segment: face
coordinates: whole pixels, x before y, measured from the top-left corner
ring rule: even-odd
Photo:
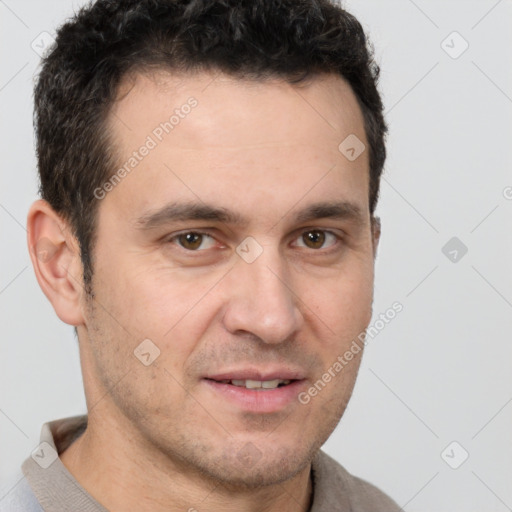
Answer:
[[[130,431],[130,442],[156,451],[177,466],[236,485],[251,486],[282,482],[305,468],[340,420],[352,391],[360,361],[361,351],[337,373],[332,368],[371,321],[375,251],[378,235],[372,231],[368,203],[368,151],[350,162],[337,147],[351,133],[367,146],[362,115],[350,87],[340,78],[326,75],[298,88],[282,81],[246,82],[220,75],[201,74],[178,77],[162,72],[152,76],[138,75],[125,82],[108,122],[116,143],[121,179],[102,188],[94,253],[93,300],[84,304],[84,325],[78,327],[88,407]],[[331,367],[331,380],[312,393],[307,392]]]

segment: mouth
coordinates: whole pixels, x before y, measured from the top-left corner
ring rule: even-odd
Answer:
[[[255,372],[245,372],[241,376],[239,371],[238,374],[213,376],[204,378],[203,382],[207,387],[211,399],[217,402],[219,406],[232,412],[239,411],[261,413],[272,413],[279,412],[298,403],[298,394],[306,388],[306,379],[300,373],[281,372],[280,376],[278,372],[270,375],[262,375]]]
[[[290,384],[296,381],[296,379],[281,379],[263,380],[241,379],[225,379],[221,380],[209,379],[206,380],[211,380],[214,382],[218,382],[222,384],[226,384],[252,390],[261,391],[265,391],[279,388]]]

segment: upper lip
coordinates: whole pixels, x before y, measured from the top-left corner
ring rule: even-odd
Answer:
[[[304,379],[304,372],[302,371],[288,368],[277,368],[270,370],[263,370],[252,368],[241,369],[236,369],[208,375],[205,378],[218,381],[227,380],[244,380],[269,381],[278,379],[283,380],[300,380]]]

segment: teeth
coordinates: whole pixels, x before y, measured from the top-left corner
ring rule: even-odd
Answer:
[[[285,380],[277,379],[266,381],[261,381],[246,379],[248,380],[231,380],[231,384],[237,386],[241,387],[245,387],[248,389],[273,389],[277,388],[281,384],[286,385],[290,383],[290,380]]]
[[[248,389],[257,389],[262,387],[262,383],[261,381],[251,380],[247,379],[245,382],[245,387]]]
[[[261,387],[266,389],[270,389],[277,388],[280,382],[282,382],[281,380],[277,379],[276,380],[268,381],[264,381],[261,383]]]

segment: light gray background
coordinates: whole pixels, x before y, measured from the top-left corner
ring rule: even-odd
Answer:
[[[405,307],[368,345],[353,398],[341,423],[323,448],[353,472],[383,488],[407,511],[512,511],[512,340],[512,229],[512,73],[511,56],[512,2],[506,1],[353,0],[345,4],[362,22],[374,43],[382,71],[381,88],[385,101],[390,131],[387,162],[378,209],[383,230],[376,268],[374,320],[397,300]],[[0,66],[1,150],[0,223],[1,228],[0,295],[2,335],[0,343],[0,499],[10,488],[9,476],[38,444],[40,427],[46,421],[86,412],[77,349],[72,329],[59,320],[37,284],[26,247],[26,216],[30,203],[36,199],[37,187],[32,122],[32,86],[39,59],[31,44],[44,31],[51,33],[81,2],[58,0],[52,2],[0,0]],[[440,45],[455,30],[470,44],[468,50],[454,60]],[[443,255],[442,248],[454,235],[468,247],[468,252],[455,263]],[[444,45],[453,54],[462,49],[462,39],[451,35]],[[465,449],[470,457],[457,469],[449,468],[461,459]],[[458,443],[442,458],[441,453],[453,440]]]

